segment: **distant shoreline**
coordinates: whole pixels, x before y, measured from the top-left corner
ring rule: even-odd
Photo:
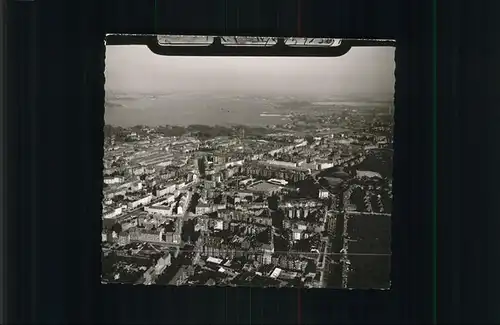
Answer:
[[[265,112],[260,114],[261,117],[281,117],[288,118],[292,116],[293,115],[287,114],[283,114],[269,113]]]
[[[329,110],[350,107],[362,109],[378,109],[391,103],[377,100],[372,102],[351,100],[352,101],[319,101],[276,98],[236,96],[229,98],[222,98],[216,96],[201,98],[197,96],[184,98],[164,97],[159,96],[154,100],[147,96],[135,98],[131,95],[121,98],[107,98],[105,105],[105,123],[114,125],[127,126],[141,125],[158,126],[167,124],[188,126],[193,124],[216,125],[245,125],[259,127],[286,124],[294,112],[303,113],[310,109],[325,110],[325,114]]]

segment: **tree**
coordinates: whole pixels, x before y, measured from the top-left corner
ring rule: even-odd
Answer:
[[[268,205],[269,209],[274,210],[278,210],[278,203],[279,199],[278,196],[274,195],[268,197]]]
[[[282,210],[280,209],[275,211],[274,210],[271,214],[272,220],[272,225],[277,228],[280,229],[283,227],[284,214]]]
[[[136,125],[131,128],[133,131],[140,131],[145,127],[141,125]]]
[[[205,177],[206,173],[206,165],[205,160],[204,158],[200,158],[199,160],[198,158],[198,167],[201,177]]]
[[[122,227],[120,223],[116,223],[112,226],[111,230],[115,232],[116,234],[120,234],[122,231]]]
[[[333,199],[332,195],[329,195],[327,201],[327,206],[330,210],[333,206]]]
[[[305,136],[305,139],[309,145],[313,143],[314,143],[314,137],[312,135],[309,135]]]

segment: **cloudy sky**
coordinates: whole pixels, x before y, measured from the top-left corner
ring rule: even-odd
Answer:
[[[394,61],[395,49],[386,47],[354,48],[342,57],[325,58],[241,57],[175,57],[154,55],[146,46],[106,46],[106,89],[109,94],[159,94],[196,92],[236,94],[247,95],[257,94],[329,96],[371,96],[384,100],[393,95],[395,82],[394,71],[395,65]]]

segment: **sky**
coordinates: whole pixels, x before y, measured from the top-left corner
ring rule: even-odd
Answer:
[[[144,94],[197,93],[216,93],[250,95],[261,94],[265,95],[344,96],[371,96],[375,99],[385,100],[391,99],[394,92],[395,49],[391,47],[364,47],[352,48],[345,56],[328,58],[264,57],[183,57],[161,56],[152,53],[146,46],[128,45],[124,46],[106,46],[106,94],[137,95]]]

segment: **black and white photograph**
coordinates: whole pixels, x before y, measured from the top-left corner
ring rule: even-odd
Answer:
[[[155,54],[146,45],[106,45],[102,224],[102,283],[142,285],[272,287],[389,290],[391,286],[391,235],[395,66],[395,47],[376,46],[354,47],[340,57],[167,56]],[[289,45],[322,46],[323,40],[307,42],[288,38]],[[184,42],[203,42],[203,38],[191,37]]]

